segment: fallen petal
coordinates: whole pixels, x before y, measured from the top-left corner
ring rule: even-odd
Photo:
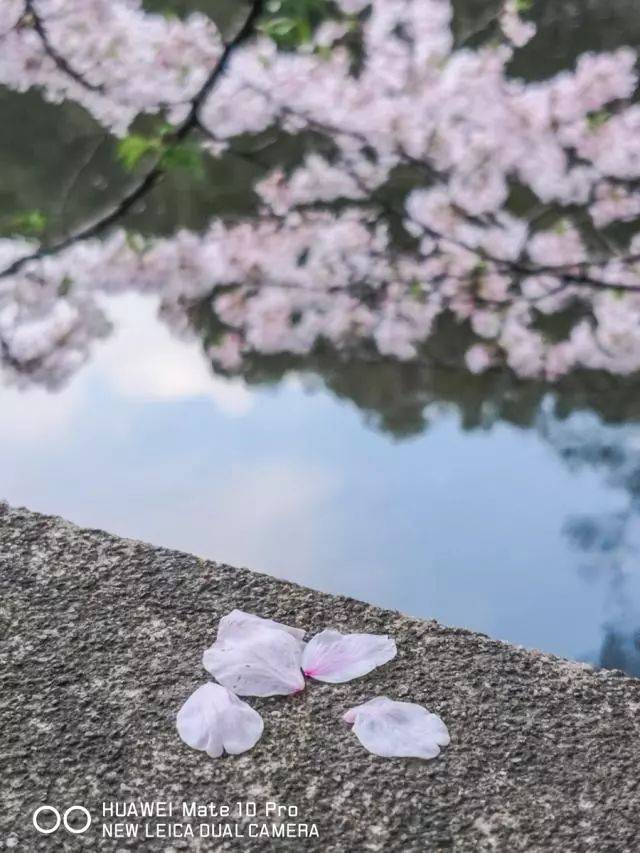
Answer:
[[[258,627],[267,627],[283,631],[289,634],[299,641],[303,640],[305,632],[303,629],[292,627],[242,611],[238,609],[234,609],[220,620],[217,635],[217,640],[227,639],[242,633],[248,629],[252,629]]]
[[[447,728],[441,718],[417,704],[392,700],[386,697],[377,697],[363,704],[350,709],[342,716],[346,722],[355,724],[352,729],[364,747],[373,754],[385,757],[417,757],[427,759],[436,757],[440,752],[440,748],[449,744],[450,740]]]
[[[364,675],[395,657],[397,652],[395,641],[386,635],[360,634],[352,634],[344,635],[334,630],[325,630],[312,638],[305,648],[302,657],[302,667],[304,674],[317,680],[333,683],[341,683]]]
[[[178,713],[176,723],[178,734],[184,742],[195,749],[204,751],[212,757],[220,757],[224,751],[230,754],[239,754],[252,748],[261,737],[264,725],[260,714],[226,688],[217,684],[207,683],[196,689],[185,702]]]
[[[266,696],[290,694],[304,690],[304,679],[301,669],[301,659],[303,643],[285,630],[261,625],[251,620],[241,631],[224,629],[221,637],[219,633],[215,643],[203,653],[203,665],[220,683],[238,695]]]

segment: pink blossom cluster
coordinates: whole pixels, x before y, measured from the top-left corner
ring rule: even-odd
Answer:
[[[640,370],[640,236],[613,248],[605,237],[596,247],[568,211],[579,205],[596,229],[640,215],[640,109],[631,102],[638,83],[632,49],[582,55],[574,67],[538,83],[513,79],[507,68],[515,50],[535,35],[535,27],[519,17],[516,3],[508,0],[498,18],[505,40],[473,49],[454,45],[450,0],[339,0],[342,18],[321,24],[310,43],[285,52],[264,35],[239,44],[197,114],[210,151],[216,155],[241,134],[256,133],[277,124],[292,132],[315,131],[331,137],[334,155],[308,154],[294,170],[275,169],[255,185],[262,203],[254,218],[233,225],[217,219],[202,233],[179,232],[170,238],[143,240],[116,230],[105,238],[79,241],[0,278],[0,338],[4,366],[15,380],[62,381],[87,357],[92,341],[107,332],[99,294],[133,288],[160,295],[163,315],[178,332],[189,333],[192,306],[207,303],[224,331],[208,353],[217,367],[235,372],[250,353],[310,353],[323,341],[340,350],[366,348],[388,358],[416,359],[440,315],[451,314],[476,336],[465,362],[476,373],[505,363],[520,376],[553,380],[578,367],[628,373]],[[9,2],[1,13],[0,81],[15,88],[42,87],[50,97],[76,99],[115,132],[122,132],[137,113],[181,101],[182,111],[169,113],[177,121],[221,55],[221,40],[214,26],[202,15],[175,22],[145,13],[135,0],[34,0],[51,43],[90,85],[89,89],[56,63],[20,3]],[[509,208],[514,185],[526,186],[553,221],[543,226]],[[413,185],[397,203],[383,192],[399,166],[411,169]],[[544,333],[544,317],[564,312],[576,318],[566,336],[559,341]],[[0,272],[31,248],[16,239],[0,243]],[[357,27],[362,51],[357,66],[345,38]]]
[[[205,15],[194,13],[184,20],[146,12],[140,0],[33,0],[28,4],[14,0],[4,0],[0,6],[0,83],[18,91],[39,87],[50,101],[72,100],[80,104],[112,132],[122,136],[138,113],[156,113],[165,107],[172,121],[179,121],[189,106],[189,101],[203,84],[211,68],[222,52],[222,39],[215,24]]]

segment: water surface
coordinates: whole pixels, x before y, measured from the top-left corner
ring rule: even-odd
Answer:
[[[328,392],[319,378],[293,372],[270,388],[212,376],[197,345],[177,340],[157,319],[151,298],[127,295],[109,303],[116,330],[83,371],[61,392],[1,390],[0,459],[3,495],[13,503],[66,516],[76,522],[266,572],[328,591],[348,594],[412,614],[483,631],[495,637],[581,659],[640,670],[632,649],[640,599],[638,568],[622,541],[595,553],[580,551],[566,526],[574,519],[604,521],[629,510],[630,490],[608,482],[612,468],[594,458],[576,466],[575,454],[595,440],[635,451],[640,468],[640,426],[606,426],[593,413],[577,413],[564,422],[551,415],[551,398],[542,398],[534,425],[520,426],[500,420],[467,430],[453,404],[428,404],[424,431],[401,439],[371,423],[355,405]]]

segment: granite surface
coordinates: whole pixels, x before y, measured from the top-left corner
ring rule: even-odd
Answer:
[[[72,525],[64,521],[0,504],[0,710],[2,789],[0,848],[24,851],[57,850],[176,850],[409,851],[590,851],[618,853],[640,850],[640,681],[503,644],[480,635],[378,609],[350,599],[334,597],[261,575]],[[175,714],[182,702],[207,676],[201,665],[202,650],[213,640],[219,617],[237,607],[315,631],[325,627],[393,634],[400,650],[396,660],[364,678],[340,686],[312,683],[296,697],[250,700],[265,718],[265,734],[254,751],[216,761],[183,745],[175,733]],[[383,694],[423,703],[446,721],[453,741],[440,758],[432,761],[382,759],[368,754],[339,717],[351,705]],[[74,834],[63,826],[50,835],[38,834],[31,823],[34,810],[45,803],[63,811],[79,804],[88,809],[93,822],[85,833]],[[173,803],[173,817],[140,817],[141,803]],[[183,818],[183,804],[199,803],[208,815]],[[71,829],[80,829],[87,819],[76,809],[66,816]],[[122,819],[114,811],[133,806],[138,813]],[[39,818],[46,829],[56,817],[50,811]],[[228,803],[232,816],[210,814]],[[195,837],[170,837],[190,826]],[[205,837],[213,832],[234,832],[233,836]],[[128,830],[136,837],[109,837]]]

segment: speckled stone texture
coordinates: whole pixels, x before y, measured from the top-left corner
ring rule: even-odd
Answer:
[[[410,618],[345,598],[326,595],[245,570],[233,568],[96,531],[79,529],[64,521],[0,505],[1,651],[0,701],[2,809],[0,813],[0,848],[21,850],[174,850],[411,851],[592,851],[640,851],[640,681],[512,647],[476,634]],[[398,642],[398,659],[366,677],[340,686],[310,682],[301,696],[250,700],[265,718],[265,734],[253,752],[216,761],[183,745],[175,733],[175,714],[185,697],[208,677],[201,665],[202,650],[213,640],[219,617],[238,607],[316,632],[324,627],[392,634]],[[339,717],[347,707],[380,694],[422,703],[445,718],[453,742],[436,761],[387,760],[367,754]],[[235,824],[245,837],[215,839],[155,837],[153,829],[172,820],[147,821],[152,837],[142,837],[145,819],[137,820],[139,837],[119,840],[101,835],[112,819],[101,815],[103,802],[172,801],[182,822],[182,802],[216,803],[256,802],[257,818],[196,819],[192,826]],[[93,814],[93,824],[85,834],[73,835],[62,828],[50,836],[37,835],[30,820],[34,809],[45,802],[62,809],[81,803]],[[288,830],[315,823],[319,838],[249,838],[249,824],[271,827],[261,816],[267,801],[298,808]]]

